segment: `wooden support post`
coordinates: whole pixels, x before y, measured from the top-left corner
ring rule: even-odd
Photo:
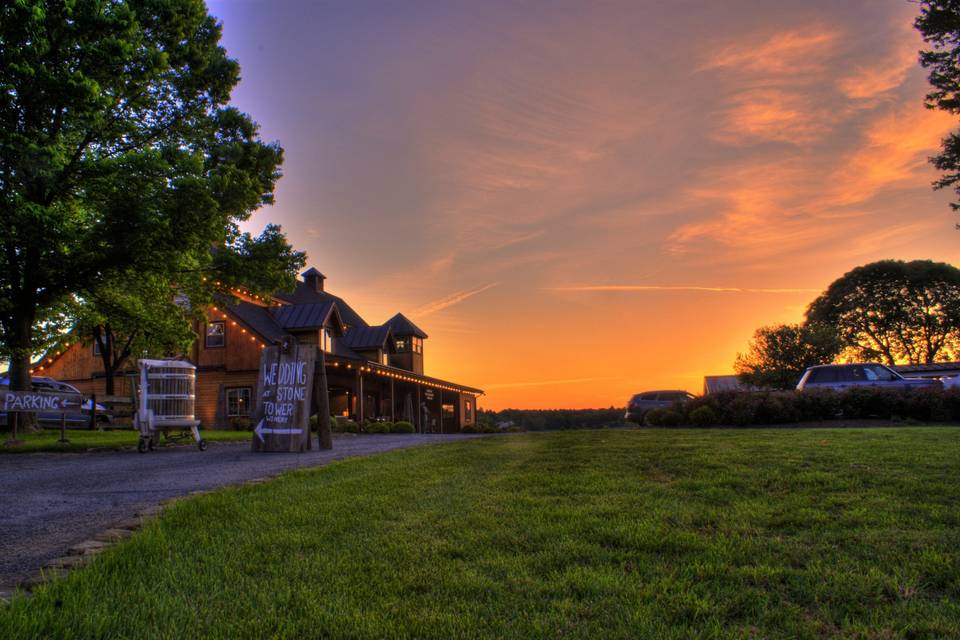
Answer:
[[[329,450],[333,448],[332,435],[330,425],[330,405],[324,351],[319,348],[318,373],[315,377],[314,397],[317,406],[318,424],[318,445],[320,450]]]
[[[358,402],[356,415],[358,419],[358,425],[362,426],[364,421],[364,409],[365,399],[363,383],[363,377],[359,369],[357,372],[357,385],[358,391],[357,402]]]
[[[390,380],[390,416],[391,422],[395,422],[395,385],[394,380],[392,377]]]
[[[91,406],[90,415],[89,430],[94,430],[97,428],[96,421],[96,413],[97,409],[96,394],[91,394]]]
[[[418,382],[416,385],[416,417],[417,415],[416,424],[418,433],[423,433],[423,419],[421,403],[421,387]]]
[[[65,428],[66,422],[65,413],[60,413],[60,436],[59,443],[69,443],[65,436]]]

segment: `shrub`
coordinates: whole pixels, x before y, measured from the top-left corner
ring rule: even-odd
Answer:
[[[378,433],[390,433],[392,423],[388,422],[380,422],[370,421],[365,424],[364,431],[371,434]]]
[[[960,420],[960,388],[955,387],[944,390],[942,398],[943,396],[944,411],[949,416],[948,420]]]
[[[653,426],[660,426],[671,427],[683,424],[684,419],[682,414],[672,409],[662,409],[658,408],[650,411],[645,415],[645,422]]]
[[[721,421],[725,424],[737,426],[745,426],[756,424],[756,410],[757,400],[749,394],[744,393],[732,398],[723,408],[721,416]]]
[[[717,413],[709,406],[704,405],[691,410],[688,416],[689,423],[695,426],[704,427],[715,425],[718,420]]]
[[[815,391],[806,391],[796,394],[795,404],[798,410],[800,421],[820,421],[834,419],[842,415],[841,400],[840,395],[830,390],[819,390]]]
[[[252,430],[253,426],[252,420],[248,418],[239,417],[235,417],[230,419],[230,425],[233,430],[238,431],[245,431]]]
[[[360,431],[359,425],[355,422],[351,420],[339,419],[335,419],[331,424],[331,428],[334,432],[345,433],[359,433]]]
[[[412,423],[408,421],[398,421],[392,425],[390,433],[416,433],[416,428]]]
[[[479,433],[481,429],[477,426],[472,425],[468,425],[461,428],[461,433]]]
[[[780,424],[800,421],[800,414],[796,402],[796,392],[780,393],[762,394],[758,396],[754,419],[756,424]]]
[[[484,425],[479,428],[482,433],[499,433],[500,429],[495,426],[491,425]]]

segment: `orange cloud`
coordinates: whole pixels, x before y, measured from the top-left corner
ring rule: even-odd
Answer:
[[[799,73],[820,69],[825,59],[830,53],[839,36],[838,31],[817,26],[811,26],[804,29],[786,31],[770,36],[759,33],[755,39],[733,43],[721,48],[702,65],[701,69],[730,69],[740,72],[782,75],[782,80],[789,80]]]
[[[912,27],[912,22],[908,19],[897,20],[898,28],[894,29],[890,37],[894,41],[889,51],[875,59],[855,64],[851,72],[840,77],[837,81],[838,88],[847,97],[854,100],[869,100],[885,94],[902,85],[911,70],[916,68],[918,63],[918,51],[922,45],[921,37]]]
[[[931,170],[927,158],[936,152],[941,141],[956,124],[952,116],[943,112],[926,110],[919,103],[892,112],[884,113],[866,126],[861,145],[846,156],[829,178],[828,183],[831,187],[822,206],[848,205],[866,201],[886,189],[902,186],[913,186],[930,182]]]
[[[735,144],[747,142],[750,138],[797,144],[811,143],[828,133],[835,117],[829,109],[816,106],[814,98],[807,93],[766,88],[749,90],[739,94],[731,99],[724,115],[724,125],[714,133],[714,138],[720,141]]]

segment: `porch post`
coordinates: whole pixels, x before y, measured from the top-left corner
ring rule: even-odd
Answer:
[[[363,385],[363,377],[361,372],[358,368],[357,374],[358,400],[357,414],[358,420],[358,424],[362,425],[364,421],[364,405],[365,399]]]
[[[395,422],[395,383],[393,378],[391,376],[390,383],[390,407],[391,409],[390,414],[391,418],[391,422]]]
[[[416,386],[416,425],[418,433],[423,433],[421,398],[421,386],[418,381],[415,386]]]

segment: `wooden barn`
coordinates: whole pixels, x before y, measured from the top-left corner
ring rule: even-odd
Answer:
[[[293,293],[278,293],[265,299],[235,291],[233,300],[226,300],[206,311],[206,321],[195,326],[198,338],[188,359],[197,366],[197,415],[204,428],[230,428],[249,425],[258,376],[261,348],[292,335],[300,342],[317,344],[325,353],[332,415],[357,420],[408,420],[424,433],[453,433],[477,421],[477,399],[482,390],[424,375],[424,346],[427,334],[400,312],[381,325],[370,325],[340,297],[325,291],[325,277],[313,267],[305,272]],[[87,393],[104,394],[103,362],[91,341],[74,343],[59,353],[46,354],[34,372],[70,383]],[[128,394],[135,361],[131,360],[127,372],[115,376],[115,395]]]

